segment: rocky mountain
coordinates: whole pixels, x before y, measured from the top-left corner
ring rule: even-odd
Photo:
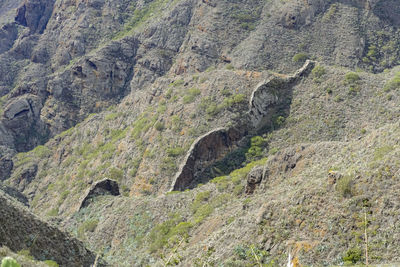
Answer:
[[[50,253],[45,241],[36,247],[26,241],[29,234],[13,223],[19,215],[15,212],[0,223],[11,229],[6,242],[0,239],[4,251],[28,250],[38,260],[53,259],[62,266],[69,266],[66,259],[56,257],[68,243],[63,236],[65,231],[80,239],[90,255],[82,266],[93,265],[93,257],[111,266],[283,266],[290,255],[294,266],[326,266],[365,262],[365,233],[368,238],[368,259],[371,264],[400,262],[397,245],[400,241],[398,205],[400,170],[399,125],[400,109],[400,4],[395,0],[89,0],[32,0],[14,1],[0,0],[0,191],[7,195],[10,210],[17,200],[30,206],[21,213],[63,234],[56,237],[56,251]]]

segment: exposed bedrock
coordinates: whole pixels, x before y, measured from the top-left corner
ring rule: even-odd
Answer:
[[[271,119],[277,114],[286,109],[290,106],[292,95],[292,88],[302,76],[306,75],[311,71],[315,64],[313,61],[307,60],[305,64],[295,73],[293,75],[274,77],[266,81],[260,83],[253,92],[250,99],[248,115],[248,119],[250,124],[249,127],[251,131],[258,131],[263,128],[268,127],[271,123]]]
[[[30,29],[31,33],[42,33],[46,27],[52,13],[54,4],[54,0],[25,0],[17,10],[17,13],[15,19],[16,22],[24,26],[26,26]]]
[[[32,256],[39,260],[54,260],[61,266],[92,266],[96,259],[96,254],[86,248],[82,242],[74,238],[68,234],[41,220],[24,207],[16,202],[10,197],[6,195],[0,189],[0,246],[6,246],[15,251],[19,251],[28,248]],[[107,266],[101,259],[96,266]]]
[[[221,128],[215,129],[200,137],[193,143],[173,181],[171,188],[172,191],[181,191],[190,188],[194,188],[197,184],[202,183],[207,175],[206,170],[211,166],[222,159],[229,153],[235,150],[239,145],[240,141],[244,138],[258,133],[262,130],[269,130],[274,118],[278,115],[284,114],[288,114],[292,96],[292,91],[293,87],[301,78],[309,73],[316,63],[307,59],[305,65],[292,75],[274,77],[259,84],[253,92],[250,99],[249,108],[245,121],[240,125],[236,125],[229,129]]]
[[[9,50],[12,46],[18,35],[18,31],[16,26],[15,23],[10,23],[0,27],[0,54],[4,52]],[[0,91],[0,96],[1,94],[1,89]]]
[[[14,99],[4,108],[3,118],[0,121],[0,132],[4,133],[4,136],[0,137],[0,145],[8,147],[14,148],[18,151],[23,151],[29,149],[31,149],[42,142],[47,136],[46,127],[40,119],[40,110],[42,107],[41,99],[37,96],[29,94],[26,94],[22,96]]]
[[[82,200],[80,205],[79,210],[86,207],[90,205],[90,204],[96,196],[107,195],[117,196],[120,195],[119,186],[117,182],[113,180],[109,179],[106,178],[93,184],[89,190],[87,191]]]
[[[206,134],[198,138],[192,145],[185,159],[184,164],[181,165],[180,170],[174,179],[174,183],[171,189],[173,191],[183,190],[194,187],[198,184],[205,169],[216,161],[222,159],[225,155],[233,150],[238,141],[246,134],[235,128],[228,129],[220,128],[209,132]]]

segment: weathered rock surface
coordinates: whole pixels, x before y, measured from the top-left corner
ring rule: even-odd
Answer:
[[[0,224],[1,226],[0,245],[9,247],[12,251],[19,251],[23,249],[28,249],[33,257],[39,260],[44,260],[51,259],[55,261],[61,266],[92,266],[96,259],[96,255],[85,247],[82,242],[77,240],[53,226],[47,223],[42,221],[23,207],[17,204],[10,198],[0,191]],[[97,266],[105,266],[104,262]]]
[[[79,210],[84,208],[88,206],[93,200],[96,196],[109,195],[116,196],[120,195],[119,187],[117,182],[113,180],[109,179],[104,179],[100,181],[99,181],[92,185],[85,195],[79,207]]]
[[[14,42],[17,38],[18,36],[18,32],[17,28],[15,24],[10,23],[3,26],[0,26],[0,54],[4,52],[9,50],[12,46]],[[3,96],[1,91],[2,91],[0,88],[0,96]]]
[[[233,128],[228,130],[223,128],[214,130],[200,137],[194,142],[189,151],[174,180],[171,191],[182,191],[188,188],[193,188],[201,180],[204,170],[215,162],[223,158],[228,153],[234,149],[237,142],[243,137],[244,134]]]
[[[171,190],[183,190],[188,188],[192,188],[201,181],[201,176],[204,176],[205,169],[224,157],[238,147],[238,142],[249,133],[254,134],[272,124],[275,117],[286,112],[291,102],[292,89],[296,82],[302,77],[310,73],[315,64],[313,61],[307,60],[303,66],[296,72],[293,75],[281,77],[275,77],[258,85],[252,93],[247,114],[245,121],[228,129],[217,129],[212,131],[197,139],[191,147],[174,180]],[[247,190],[252,192],[254,188]]]
[[[22,167],[22,168],[18,174],[16,176],[16,180],[15,178],[14,182],[18,190],[20,190],[22,192],[34,179],[37,173],[38,169],[38,168],[37,164],[33,163],[29,163]]]
[[[265,169],[262,165],[261,167],[256,167],[254,168],[248,173],[247,178],[247,182],[245,190],[246,195],[247,194],[253,194],[257,186],[258,185],[259,185],[264,177],[265,173]]]
[[[25,0],[21,6],[17,9],[17,13],[15,19],[15,21],[23,26],[27,26],[30,30],[31,33],[43,33],[46,27],[51,15],[53,10],[54,0]]]
[[[0,190],[1,190],[6,194],[17,200],[27,207],[29,207],[29,201],[25,195],[23,194],[18,190],[12,187],[4,185],[0,183]]]
[[[251,127],[256,131],[268,126],[271,124],[273,117],[287,109],[291,102],[292,88],[298,79],[310,73],[315,65],[315,62],[308,60],[297,72],[292,75],[281,77],[274,77],[267,81],[260,83],[252,93],[249,106],[249,118]]]

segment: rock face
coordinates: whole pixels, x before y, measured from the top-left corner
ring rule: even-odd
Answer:
[[[109,179],[104,179],[100,181],[99,181],[92,185],[92,186],[85,195],[80,205],[79,210],[86,207],[90,204],[94,197],[104,195],[109,195],[116,196],[120,195],[119,187],[117,182],[113,180]]]
[[[17,200],[23,204],[24,205],[28,207],[29,207],[29,202],[26,196],[19,191],[20,190],[15,189],[15,188],[0,184],[0,190],[1,190],[6,194]]]
[[[15,179],[16,188],[22,192],[33,180],[37,174],[38,168],[37,164],[33,163],[24,166],[18,175],[16,181]]]
[[[6,132],[9,135],[14,136],[13,146],[18,150],[22,150],[30,146],[32,147],[40,143],[47,135],[45,126],[40,119],[40,111],[42,106],[40,98],[37,96],[29,94],[24,95],[14,99],[4,108],[3,119],[0,120],[0,129],[2,124]],[[0,145],[8,146],[9,139],[2,141],[0,138]],[[15,137],[19,136],[19,138]]]
[[[10,156],[5,155],[0,158],[0,181],[8,179],[10,177],[11,171],[13,167],[13,162]]]
[[[10,49],[18,36],[18,33],[16,25],[11,23],[3,26],[1,27],[0,25],[0,54]],[[2,91],[0,88],[0,96],[2,96],[2,95],[1,91]]]
[[[46,27],[53,10],[54,0],[25,0],[21,6],[17,9],[17,13],[15,19],[15,21],[24,26],[27,26],[30,30],[31,33],[43,33]]]
[[[195,187],[199,181],[205,169],[217,161],[223,158],[226,154],[234,149],[235,145],[243,136],[244,134],[234,129],[229,129],[229,130],[221,128],[212,131],[197,139],[191,147],[181,167],[174,180],[171,191],[182,191],[186,189]]]
[[[42,221],[23,207],[21,207],[0,191],[0,233],[0,246],[6,246],[15,251],[19,251],[23,249],[29,249],[32,256],[39,260],[46,260],[51,259],[55,261],[61,266],[92,266],[96,259],[96,255],[85,247],[82,242],[75,239],[47,223]],[[105,266],[104,261],[97,266]]]
[[[246,195],[247,194],[253,194],[258,184],[259,185],[260,184],[264,177],[265,172],[265,168],[261,166],[262,167],[256,167],[251,170],[247,176],[247,182],[245,190]]]
[[[256,132],[264,127],[268,127],[272,120],[274,115],[289,107],[291,100],[291,90],[295,83],[303,76],[308,74],[315,65],[315,62],[307,60],[303,67],[294,74],[286,77],[275,77],[258,85],[257,87],[253,92],[250,100],[249,115],[249,119],[252,127]]]
[[[205,169],[222,158],[237,147],[240,140],[249,133],[253,134],[270,125],[277,114],[282,114],[289,106],[291,102],[291,90],[296,82],[302,77],[308,74],[316,63],[308,59],[302,67],[292,75],[283,77],[275,77],[258,85],[251,95],[246,121],[229,129],[217,129],[212,131],[197,139],[192,146],[189,151],[173,181],[171,191],[182,190],[192,188],[201,181],[201,178],[204,173]],[[248,192],[255,190],[252,185]]]

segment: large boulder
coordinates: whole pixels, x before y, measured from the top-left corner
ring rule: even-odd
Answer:
[[[263,166],[256,166],[251,170],[247,176],[247,183],[246,188],[245,190],[246,194],[253,194],[256,188],[261,182],[264,177],[265,169]]]

